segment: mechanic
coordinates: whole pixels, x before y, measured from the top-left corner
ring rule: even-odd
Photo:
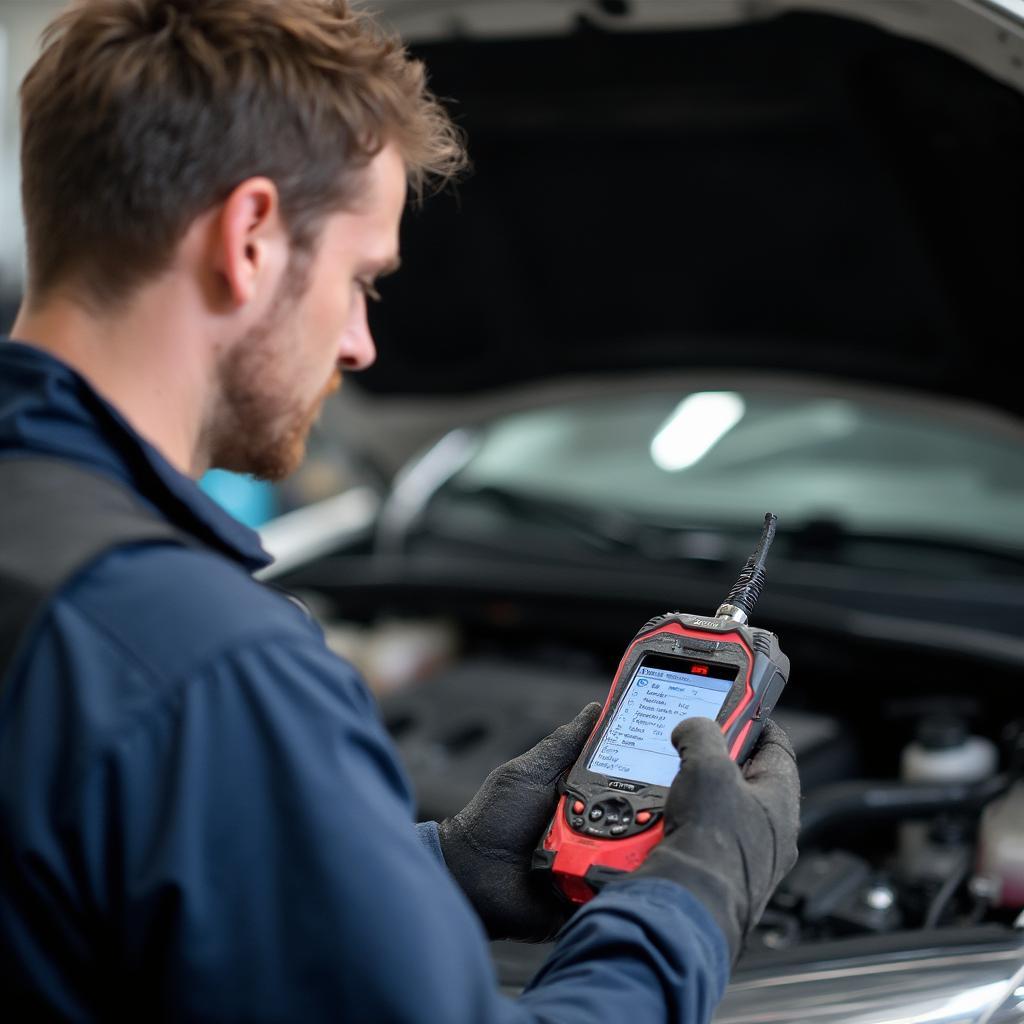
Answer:
[[[29,259],[26,296],[11,338],[0,343],[0,479],[7,516],[0,547],[0,891],[0,996],[4,1019],[491,1022],[708,1021],[745,939],[796,854],[798,783],[792,746],[772,724],[745,772],[730,761],[715,723],[691,719],[673,733],[685,768],[668,799],[665,840],[634,875],[610,885],[575,915],[529,873],[530,855],[555,806],[557,778],[577,757],[600,709],[595,705],[489,777],[466,810],[443,822],[414,825],[411,790],[364,681],[326,647],[320,629],[293,601],[251,578],[268,560],[255,534],[226,515],[194,483],[211,466],[278,480],[301,462],[307,432],[341,372],[365,369],[376,356],[365,313],[377,276],[397,268],[399,223],[408,192],[450,178],[465,162],[459,134],[425,85],[424,68],[369,19],[336,0],[84,0],[58,16],[22,89],[23,198]],[[552,956],[518,999],[498,992],[487,938],[546,939],[558,933]],[[64,578],[66,548],[82,540],[101,546]],[[43,600],[27,623],[17,612],[24,585]]]

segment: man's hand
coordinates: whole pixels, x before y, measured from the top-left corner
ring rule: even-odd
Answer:
[[[710,719],[694,718],[683,722],[673,731],[672,741],[681,755],[681,769],[671,787],[665,809],[665,837],[633,876],[661,877],[678,882],[702,902],[718,922],[728,942],[734,963],[780,880],[793,866],[797,857],[800,787],[792,745],[782,729],[769,720],[751,760],[743,770],[730,759],[720,727]]]
[[[548,879],[536,877],[530,870],[532,854],[552,816],[557,802],[557,781],[578,757],[600,715],[600,703],[588,704],[574,720],[562,726],[524,754],[493,770],[465,809],[439,824],[440,844],[448,869],[472,902],[492,939],[508,938],[541,942],[554,936],[573,909],[555,893]]]

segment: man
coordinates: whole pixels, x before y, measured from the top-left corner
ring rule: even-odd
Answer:
[[[694,719],[673,735],[685,764],[666,808],[666,838],[636,873],[606,889],[575,915],[529,873],[529,857],[554,807],[556,779],[576,758],[597,718],[596,704],[516,760],[495,770],[466,810],[443,823],[413,826],[411,792],[362,680],[325,648],[319,628],[294,604],[250,577],[266,560],[255,535],[220,512],[193,483],[210,466],[279,479],[298,465],[309,427],[342,371],[367,368],[376,356],[365,313],[375,278],[398,267],[398,228],[407,188],[450,176],[464,161],[457,133],[424,85],[423,68],[341,0],[87,0],[72,7],[45,34],[43,53],[22,86],[24,196],[29,286],[11,340],[0,344],[0,481],[21,480],[4,498],[21,516],[0,540],[0,563],[27,573],[98,518],[88,508],[118,508],[125,531],[56,584],[27,624],[4,592],[10,647],[0,687],[0,994],[5,1019],[498,1022],[707,1021],[721,995],[732,963],[777,881],[794,861],[798,784],[789,741],[773,726],[744,774],[730,761],[715,723]],[[563,925],[552,958],[517,1001],[497,993],[486,937],[549,938]]]

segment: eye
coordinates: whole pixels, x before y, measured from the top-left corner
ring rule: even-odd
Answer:
[[[375,286],[373,281],[364,279],[358,279],[357,283],[366,298],[374,302],[378,302],[383,301]]]

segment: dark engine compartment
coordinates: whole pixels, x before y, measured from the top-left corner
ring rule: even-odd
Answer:
[[[768,589],[751,621],[777,633],[794,669],[775,716],[796,745],[804,794],[800,862],[775,895],[745,959],[798,953],[826,942],[890,943],[900,937],[941,943],[975,929],[1010,928],[1019,912],[1014,859],[1002,856],[1024,825],[1014,781],[1024,766],[1024,719],[1011,701],[1022,663],[1017,645],[1007,634],[974,634],[969,651],[951,625],[945,647],[940,626],[901,630],[899,618],[881,615],[889,633],[878,636],[841,606],[820,605],[815,624],[788,617],[794,595],[773,595],[770,571]],[[445,656],[381,697],[383,715],[412,779],[421,819],[440,819],[466,804],[490,769],[522,752],[593,700],[604,700],[622,653],[650,615],[675,608],[704,614],[728,584],[677,571],[673,584],[681,600],[653,606],[667,582],[647,576],[647,598],[631,595],[626,573],[618,593],[584,582],[569,569],[473,563],[460,578],[457,558],[444,558],[444,576],[426,554],[388,557],[368,554],[332,557],[292,575],[286,583],[311,598],[323,620],[362,620],[368,634],[403,623],[442,629],[454,640]],[[546,949],[498,943],[494,951],[504,978],[524,983]],[[966,745],[981,745],[957,768],[948,765]],[[915,745],[917,776],[908,779],[907,748]],[[937,753],[938,769],[920,770],[931,750]],[[781,559],[776,576],[786,578],[787,564]]]

